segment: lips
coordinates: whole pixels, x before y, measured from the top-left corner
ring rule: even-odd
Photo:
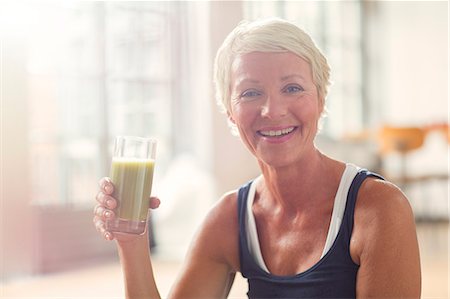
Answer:
[[[286,136],[290,134],[295,131],[297,127],[295,126],[288,126],[290,127],[276,128],[265,128],[261,130],[258,130],[257,133],[261,136],[271,138],[281,138]]]

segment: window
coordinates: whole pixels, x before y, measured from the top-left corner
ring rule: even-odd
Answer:
[[[39,22],[35,22],[29,45],[28,65],[30,92],[30,120],[33,190],[35,204],[56,205],[92,206],[92,198],[97,189],[96,182],[102,176],[108,174],[112,140],[116,134],[151,136],[158,138],[158,167],[163,169],[173,146],[171,140],[173,117],[171,110],[177,90],[174,84],[175,71],[174,64],[180,51],[176,51],[180,24],[176,20],[181,10],[177,2],[83,2],[55,2],[28,4],[27,9],[36,13]]]

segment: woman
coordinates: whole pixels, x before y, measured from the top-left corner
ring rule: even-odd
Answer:
[[[218,100],[226,111],[230,124],[259,163],[262,175],[239,189],[226,194],[209,213],[194,239],[181,272],[170,293],[170,298],[223,298],[227,296],[236,272],[241,272],[249,281],[248,296],[252,298],[284,298],[419,297],[421,289],[419,252],[413,215],[407,200],[400,190],[377,175],[326,156],[315,147],[314,142],[320,118],[323,113],[329,80],[329,67],[326,60],[307,34],[291,23],[276,19],[242,23],[227,37],[217,54],[215,65],[215,80]],[[116,239],[125,277],[127,298],[159,298],[152,270],[147,237],[113,234],[105,230],[104,222],[107,217],[114,217],[115,200],[111,196],[114,186],[105,177],[102,181],[94,220],[98,229],[106,239]],[[157,198],[151,198],[151,205],[155,209],[160,202]]]

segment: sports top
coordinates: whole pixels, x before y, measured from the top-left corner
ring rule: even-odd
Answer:
[[[241,187],[238,193],[239,246],[241,269],[242,275],[248,279],[249,289],[248,293],[249,298],[309,298],[313,297],[328,298],[354,298],[356,294],[356,276],[359,266],[352,261],[350,254],[350,241],[353,225],[354,212],[358,190],[364,180],[371,175],[383,179],[378,175],[351,164],[347,164],[341,179],[335,198],[331,220],[325,245],[321,257],[317,263],[307,270],[296,275],[286,276],[280,276],[269,273],[261,253],[254,217],[251,209],[255,193],[255,182],[258,178]]]

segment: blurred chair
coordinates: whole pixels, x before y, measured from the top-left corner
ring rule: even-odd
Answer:
[[[448,129],[448,125],[443,126],[441,125],[438,127],[404,127],[384,126],[379,130],[377,138],[378,139],[380,159],[382,160],[389,155],[396,153],[400,155],[399,172],[399,176],[392,176],[392,174],[387,171],[385,165],[382,168],[382,174],[394,182],[404,187],[406,184],[422,182],[428,180],[444,180],[448,179],[448,174],[436,173],[431,173],[411,175],[409,172],[407,163],[408,155],[415,151],[420,150],[423,145],[428,134],[432,131],[438,130],[444,134],[448,143],[450,143],[450,134]]]
[[[378,134],[379,151],[382,158],[383,157],[395,153],[400,154],[400,173],[398,177],[391,177],[391,179],[401,186],[415,181],[419,181],[423,179],[419,177],[412,177],[408,175],[407,164],[407,155],[412,152],[421,148],[425,141],[426,131],[419,127],[403,127],[383,126],[380,130]],[[389,173],[383,173],[384,176],[390,177]]]
[[[442,186],[447,189],[449,177],[448,171],[443,172],[441,167],[437,168],[433,167],[418,167],[418,161],[423,162],[425,157],[430,149],[428,141],[437,139],[431,139],[431,132],[442,132],[446,140],[445,144],[450,143],[450,137],[447,126],[402,127],[388,126],[382,126],[377,132],[376,137],[378,145],[378,152],[381,163],[381,174],[401,188],[413,202],[413,206],[417,209],[415,212],[416,220],[427,221],[437,221],[443,220],[448,221],[448,214],[436,213],[436,206],[442,207],[442,198],[434,196],[430,194],[440,194],[435,190],[442,190]],[[440,157],[434,157],[436,160]]]
[[[441,123],[434,123],[427,126],[426,125],[425,131],[426,129],[427,134],[432,132],[435,131],[436,131],[442,134],[443,137],[445,138],[446,142],[450,144],[450,135],[449,124],[440,122]]]

